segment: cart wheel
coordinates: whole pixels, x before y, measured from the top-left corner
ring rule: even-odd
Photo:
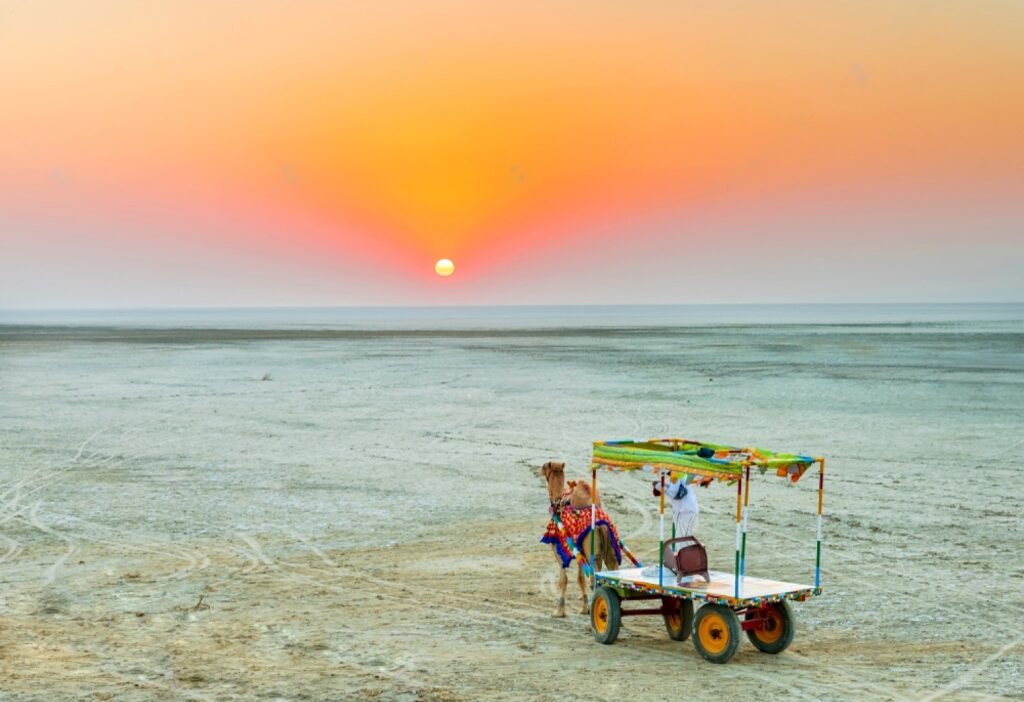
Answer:
[[[779,653],[786,649],[792,642],[795,634],[795,620],[790,606],[785,602],[778,602],[756,610],[748,610],[745,619],[749,620],[759,618],[763,619],[763,629],[748,629],[746,633],[751,643],[762,652],[773,654]]]
[[[619,632],[621,621],[621,613],[620,598],[614,590],[601,586],[594,591],[590,609],[592,630],[595,638],[600,644],[611,644],[616,640]]]
[[[684,641],[688,639],[691,633],[694,613],[692,599],[662,598],[663,614],[666,629],[671,639],[678,641]]]
[[[731,659],[739,648],[741,627],[738,618],[733,610],[722,605],[709,603],[702,606],[696,613],[693,623],[693,638],[694,646],[703,658],[712,663],[725,663]]]

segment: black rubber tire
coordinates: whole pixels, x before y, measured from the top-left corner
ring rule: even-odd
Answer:
[[[793,641],[796,630],[795,619],[789,604],[783,601],[769,605],[765,608],[772,610],[772,615],[768,621],[770,631],[774,635],[777,629],[781,627],[781,635],[773,640],[765,641],[760,637],[761,630],[748,629],[746,633],[749,640],[760,651],[771,654],[777,654],[785,650]],[[749,620],[758,617],[757,611],[748,611],[745,618]]]
[[[591,627],[596,641],[603,644],[611,644],[617,639],[621,624],[621,607],[619,595],[613,590],[604,586],[600,586],[595,589],[590,605]]]
[[[662,599],[662,607],[673,614],[663,614],[666,630],[670,638],[677,641],[686,641],[691,635],[694,613],[693,603],[692,599],[683,599],[666,597]]]
[[[742,629],[738,617],[732,609],[722,605],[708,603],[699,608],[694,617],[692,631],[692,636],[694,645],[699,654],[706,660],[712,663],[723,664],[729,661],[735,654],[739,648]],[[701,633],[702,623],[708,619],[707,625],[709,640],[707,647],[703,641]],[[709,647],[711,643],[720,644],[713,647]]]

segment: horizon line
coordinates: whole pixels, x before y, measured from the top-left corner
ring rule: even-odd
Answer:
[[[174,312],[288,310],[426,310],[543,308],[585,308],[594,307],[617,308],[658,307],[791,307],[796,306],[819,307],[870,306],[957,306],[990,305],[1008,306],[1024,304],[1024,300],[1006,301],[903,301],[867,302],[855,301],[833,302],[736,302],[630,303],[512,303],[449,305],[395,304],[373,305],[220,305],[186,306],[98,307],[0,307],[0,314],[8,313],[85,312]]]

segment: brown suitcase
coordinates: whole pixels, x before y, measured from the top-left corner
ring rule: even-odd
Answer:
[[[664,545],[663,562],[677,577],[677,582],[688,576],[701,575],[706,581],[710,582],[706,549],[695,536],[684,536],[666,541]],[[672,548],[673,544],[682,544],[687,543],[688,545],[682,546],[674,554]]]

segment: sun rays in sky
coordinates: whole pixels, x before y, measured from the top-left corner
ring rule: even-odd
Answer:
[[[393,303],[429,295],[438,258],[457,260],[466,300],[447,285],[443,302],[545,300],[530,275],[568,274],[577,301],[607,301],[609,271],[627,250],[662,275],[623,294],[634,301],[707,301],[674,278],[670,261],[690,257],[696,246],[718,266],[747,251],[763,266],[825,262],[841,295],[857,295],[847,253],[866,242],[884,264],[893,237],[877,235],[880,224],[900,230],[903,241],[943,248],[950,261],[971,245],[994,252],[974,262],[999,283],[991,290],[979,274],[977,298],[1020,297],[999,263],[1019,255],[1019,188],[1024,180],[1024,42],[1024,11],[1014,2],[952,3],[641,3],[637,4],[432,2],[376,3],[16,3],[4,13],[0,30],[0,224],[12,285],[0,291],[17,304],[63,304],[82,295],[104,305],[124,294],[108,278],[128,264],[140,270],[139,303],[172,305],[171,282],[189,282],[188,303],[266,303],[269,289],[288,302]],[[931,251],[927,264],[903,269],[922,280],[946,259]],[[60,271],[64,295],[28,278]],[[794,282],[783,294],[798,297],[804,290]]]

